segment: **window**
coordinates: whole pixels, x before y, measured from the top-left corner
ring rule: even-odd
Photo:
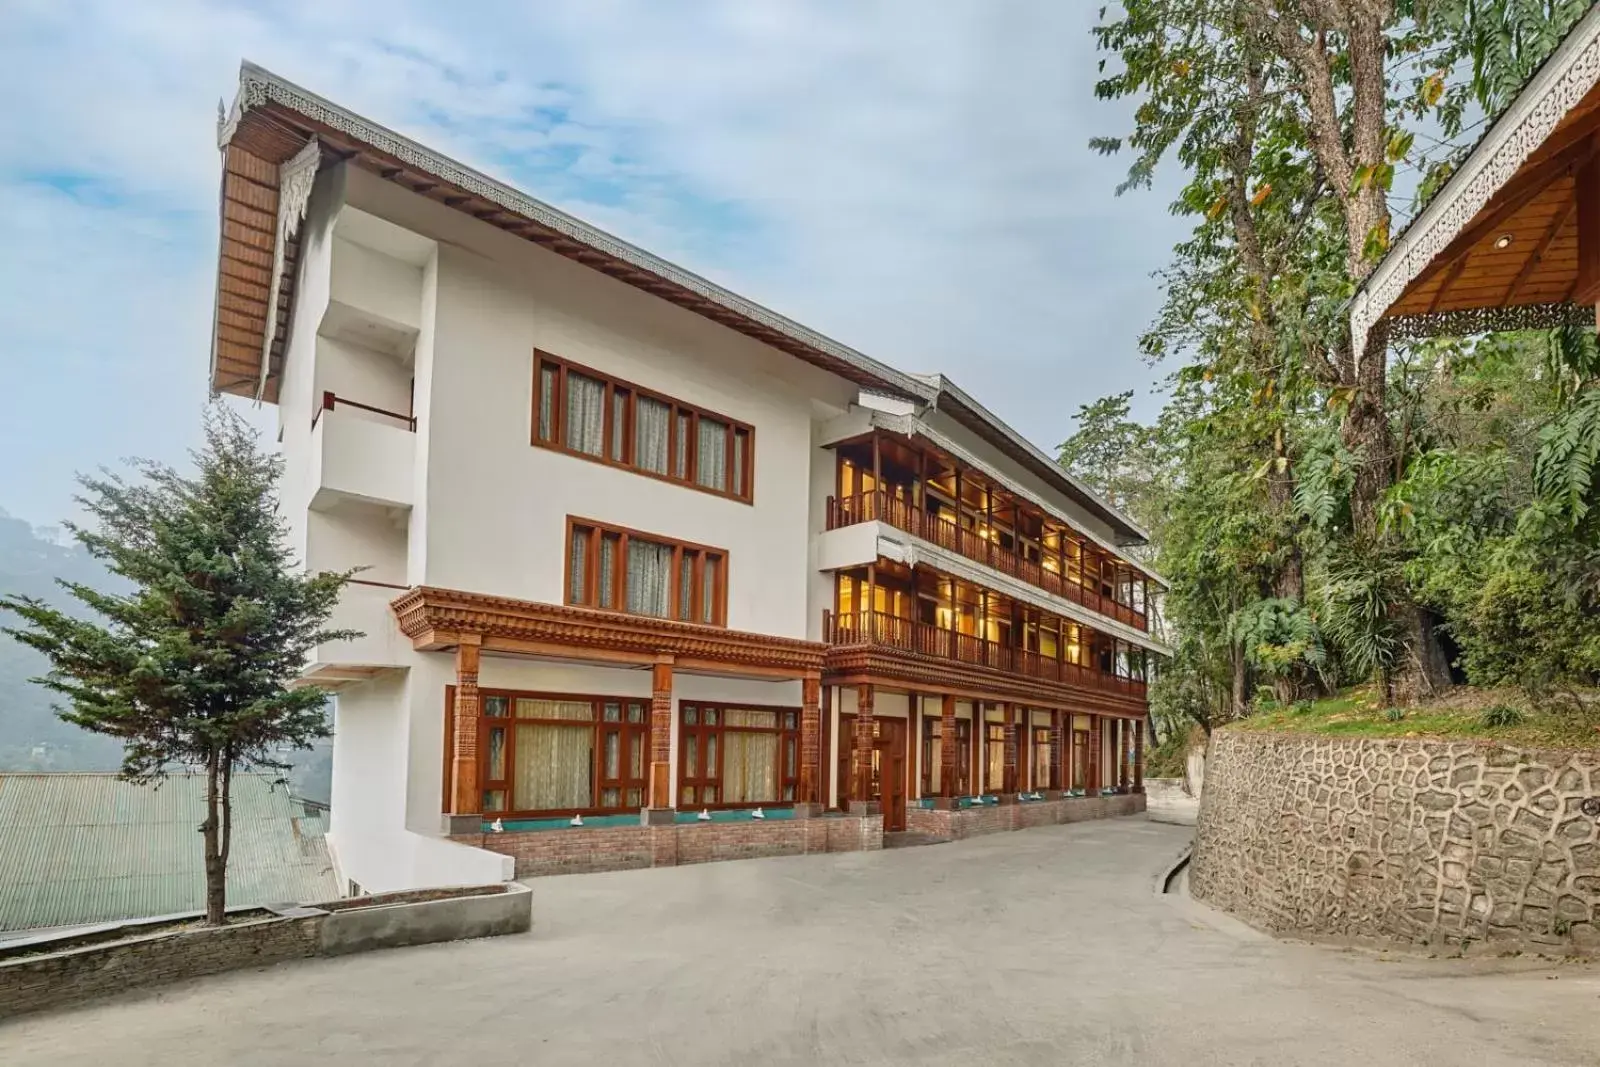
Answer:
[[[924,796],[941,795],[942,771],[942,720],[939,716],[925,715],[923,719],[922,790]],[[970,720],[956,719],[957,777],[954,795],[962,796],[971,795],[969,782],[971,762],[970,753]]]
[[[649,704],[648,699],[540,694],[498,690],[480,690],[480,774],[484,815],[560,815],[638,811],[643,807],[646,787]]]
[[[685,543],[569,517],[566,594],[568,604],[715,626],[726,626],[727,554],[723,550]]]
[[[794,802],[798,771],[798,708],[752,707],[684,702],[680,704],[679,807],[750,807],[765,804],[785,804]]]
[[[1032,729],[1033,745],[1033,757],[1032,790],[1039,791],[1054,788],[1051,771],[1050,728],[1037,726]]]
[[[752,500],[753,428],[720,415],[694,407],[537,351],[535,355],[533,444],[614,465],[748,503]]]
[[[989,723],[985,727],[985,791],[991,793],[1001,792],[1003,785],[1005,742],[1005,725]]]

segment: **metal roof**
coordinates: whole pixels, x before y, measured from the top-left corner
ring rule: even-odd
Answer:
[[[205,777],[199,774],[177,773],[155,786],[133,784],[110,774],[0,772],[0,931],[65,926],[197,911],[204,909],[203,845],[198,829],[205,812]],[[229,906],[336,899],[341,894],[325,838],[326,816],[308,809],[266,774],[238,774],[233,779],[233,833],[228,872]]]

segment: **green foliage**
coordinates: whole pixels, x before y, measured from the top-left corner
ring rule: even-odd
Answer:
[[[1328,662],[1317,622],[1300,601],[1282,598],[1271,598],[1250,603],[1234,614],[1228,625],[1228,636],[1243,648],[1247,662],[1267,679],[1282,679],[1308,672],[1321,672]]]
[[[1490,729],[1506,728],[1521,725],[1526,718],[1521,711],[1516,708],[1506,704],[1495,704],[1486,708],[1481,715],[1481,722],[1484,727]]]
[[[60,584],[88,610],[86,617],[59,610],[36,596],[0,596],[0,607],[17,615],[25,625],[4,631],[45,656],[52,669],[37,681],[67,700],[57,712],[65,722],[123,741],[122,774],[135,781],[159,780],[172,765],[203,766],[210,782],[205,836],[209,922],[221,922],[230,829],[227,787],[234,769],[287,769],[283,750],[301,748],[328,734],[323,695],[315,689],[291,687],[314,645],[360,635],[324,629],[348,574],[296,574],[274,497],[280,462],[258,448],[253,431],[220,406],[207,416],[204,449],[196,454],[193,477],[153,463],[136,463],[137,483],[113,474],[83,479],[82,505],[93,519],[93,526],[70,528],[83,547],[126,584],[126,591],[104,591],[76,581]]]
[[[1390,707],[1384,710],[1384,719],[1389,722],[1393,723],[1402,721],[1405,717],[1405,713],[1404,709],[1397,707]]]

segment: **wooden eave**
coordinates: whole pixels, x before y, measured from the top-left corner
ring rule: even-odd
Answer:
[[[1600,7],[1585,17],[1487,132],[1446,184],[1403,232],[1360,289],[1352,305],[1352,327],[1358,353],[1370,328],[1384,322],[1393,337],[1410,337],[1553,325],[1568,321],[1593,321],[1593,310],[1578,307],[1588,294],[1579,293],[1579,232],[1577,177],[1600,163]]]
[[[964,699],[1015,702],[1038,708],[1095,713],[1133,718],[1147,714],[1147,701],[1134,696],[1119,694],[1084,686],[1056,683],[979,665],[928,656],[890,646],[864,644],[829,647],[822,681],[830,685],[870,684],[890,688],[953,694]]]
[[[474,635],[484,651],[646,666],[669,656],[678,669],[791,679],[819,675],[827,646],[820,643],[620,613],[542,603],[434,587],[416,587],[390,602],[401,630],[421,652],[456,648],[463,635]]]
[[[907,398],[926,398],[929,390],[919,381],[594,228],[247,63],[243,67],[234,113],[221,134],[224,157],[223,232],[219,262],[219,336],[212,390],[253,396],[261,374],[260,353],[267,323],[280,323],[267,374],[267,399],[275,398],[282,357],[281,343],[293,297],[292,270],[272,319],[266,306],[266,287],[252,271],[233,267],[241,263],[259,270],[261,228],[276,202],[275,168],[293,156],[313,136],[324,146],[324,164],[340,160],[693,312],[874,391]],[[235,171],[248,172],[252,185],[229,181]],[[226,335],[220,329],[224,307],[229,315]]]

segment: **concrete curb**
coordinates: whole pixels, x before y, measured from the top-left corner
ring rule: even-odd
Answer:
[[[1167,864],[1154,876],[1152,889],[1153,895],[1160,896],[1169,895],[1174,881],[1188,865],[1192,857],[1194,845],[1192,839],[1171,862]]]

